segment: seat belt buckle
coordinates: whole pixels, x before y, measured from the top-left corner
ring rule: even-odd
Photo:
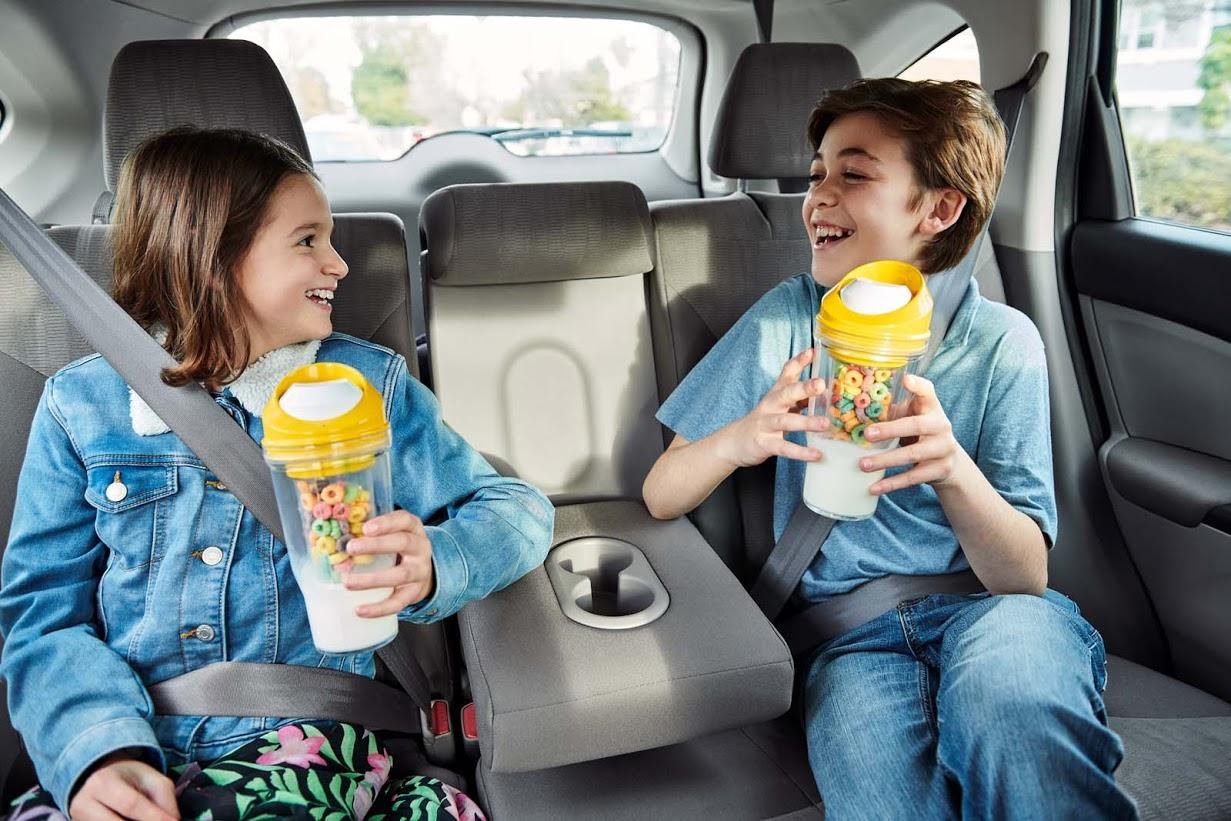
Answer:
[[[470,702],[462,708],[460,717],[463,747],[466,755],[471,760],[477,759],[479,755],[479,738],[477,720],[477,712],[475,702]]]
[[[430,712],[421,711],[422,726],[425,742],[452,735],[449,701],[442,699],[434,699],[431,703],[431,708]]]
[[[422,740],[425,756],[429,762],[442,766],[448,766],[455,762],[457,754],[456,740],[452,730],[451,707],[449,701],[442,699],[432,699],[429,711],[420,710],[422,733]]]

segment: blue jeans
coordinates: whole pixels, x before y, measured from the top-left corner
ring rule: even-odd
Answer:
[[[805,684],[805,708],[810,762],[829,819],[986,819],[1136,818],[1135,804],[1116,784],[1112,775],[1124,755],[1121,741],[1108,727],[1101,695],[1106,679],[1103,639],[1068,598],[1049,590],[1044,597],[1024,595],[933,595],[907,602],[822,646],[812,662]]]

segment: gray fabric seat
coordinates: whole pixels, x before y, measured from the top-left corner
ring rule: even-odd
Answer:
[[[807,761],[806,745],[797,717],[789,715],[774,721],[662,749],[531,773],[494,773],[481,764],[477,780],[495,818],[549,817],[561,806],[584,806],[588,818],[625,819],[660,810],[684,818],[822,818],[823,812]],[[720,199],[653,203],[650,208],[655,230],[657,311],[652,316],[660,393],[664,397],[757,298],[779,281],[807,270],[808,251],[801,219],[802,195],[739,193]],[[1126,756],[1117,778],[1141,805],[1143,818],[1231,818],[1227,749],[1231,749],[1231,705],[1157,672],[1114,656],[1109,659],[1109,686],[1105,698],[1112,725],[1124,737]],[[854,65],[836,48],[773,44],[750,47],[737,66],[722,107],[710,161],[717,172],[733,177],[763,179],[795,177],[808,161],[808,146],[763,148],[758,140],[768,134],[802,134],[807,111],[799,102],[855,77]],[[771,520],[772,465],[737,473],[692,519],[732,569],[749,579],[772,547]],[[975,262],[975,276],[984,295],[1002,301],[1005,295],[990,241]],[[779,64],[789,74],[814,71],[815,93],[799,96],[797,77],[776,84],[771,75]],[[796,89],[774,102],[777,87]],[[735,125],[744,121],[757,124],[752,133]],[[767,75],[756,79],[740,78],[741,71]]]
[[[660,323],[668,329],[669,352],[659,355],[660,386],[665,396],[758,297],[778,282],[808,269],[808,253],[801,215],[803,195],[737,194],[715,201],[678,201],[652,204],[664,304]],[[1127,752],[1117,778],[1141,805],[1143,817],[1211,819],[1231,817],[1231,765],[1224,751],[1231,748],[1231,705],[1192,687],[1124,659],[1111,656],[1106,703],[1113,728],[1122,734]],[[789,100],[774,101],[772,88],[790,88],[793,80],[777,75],[780,70],[796,76],[800,70],[790,64],[803,56],[796,45],[770,44],[749,47],[737,65],[722,105],[710,162],[717,172],[729,176],[764,179],[788,176],[794,167],[806,167],[810,146],[762,144],[739,128],[738,122],[758,123],[757,133],[789,133],[796,126],[802,142],[807,112]],[[757,571],[771,547],[772,462],[755,469],[737,472],[694,516],[699,530],[722,551],[723,558],[747,580]],[[973,270],[982,295],[1004,302],[1004,289],[991,242],[983,242]],[[819,97],[821,83],[839,84],[853,78],[840,73],[850,64],[839,56],[832,60],[837,73],[817,77]],[[818,52],[808,63],[819,66],[822,53],[841,47],[815,46]],[[736,79],[744,71],[762,74],[758,80]],[[800,736],[794,756],[806,756]],[[723,534],[742,534],[742,541],[723,538]]]
[[[310,160],[307,143],[289,92],[267,53],[250,42],[220,40],[132,42],[115,59],[108,95],[105,136],[105,175],[109,191],[114,189],[125,154],[147,137],[177,125],[244,127],[281,138]],[[6,543],[18,473],[23,460],[30,421],[45,379],[65,364],[92,351],[63,315],[0,245],[0,285],[6,296],[0,304],[0,407],[9,423],[0,432],[0,466],[0,557]],[[417,376],[417,358],[411,329],[410,278],[403,223],[391,214],[335,214],[334,244],[350,266],[350,273],[334,304],[333,321],[337,330],[387,346],[404,355]],[[48,232],[104,289],[110,286],[109,225],[55,227]],[[437,693],[446,694],[453,690],[443,631],[439,626],[405,626],[402,640],[412,642]],[[0,782],[4,779],[20,746],[3,713],[0,728]]]

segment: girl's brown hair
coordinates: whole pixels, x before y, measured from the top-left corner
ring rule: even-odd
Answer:
[[[910,81],[897,78],[862,79],[825,95],[812,112],[808,125],[808,135],[815,152],[828,128],[839,116],[863,112],[873,114],[907,142],[906,156],[914,170],[918,187],[909,207],[916,208],[925,190],[952,188],[965,195],[968,200],[958,220],[929,243],[923,254],[923,272],[934,273],[953,267],[967,254],[991,214],[1004,171],[1006,140],[1003,124],[989,96],[979,85],[968,81]]]
[[[125,161],[116,193],[116,226],[113,241],[114,300],[147,329],[158,325],[167,332],[163,345],[181,364],[163,371],[163,381],[176,387],[194,380],[215,391],[246,368],[251,348],[244,317],[248,308],[239,290],[238,269],[266,218],[269,202],[280,183],[292,174],[315,175],[310,165],[287,145],[273,138],[237,129],[204,129],[181,127],[144,141]]]

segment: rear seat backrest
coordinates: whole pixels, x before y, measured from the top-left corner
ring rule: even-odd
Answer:
[[[655,419],[657,397],[644,276],[652,270],[649,214],[643,193],[629,182],[592,183],[459,185],[437,191],[424,202],[420,219],[432,374],[443,418],[472,444],[552,496],[555,501],[618,497],[639,498],[644,477],[663,448]]]

